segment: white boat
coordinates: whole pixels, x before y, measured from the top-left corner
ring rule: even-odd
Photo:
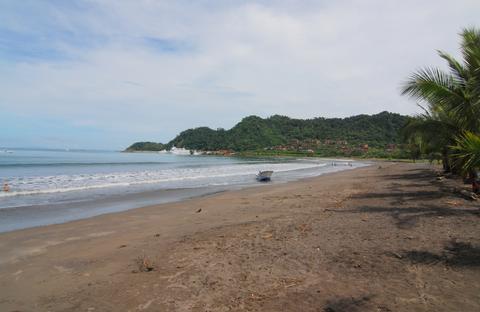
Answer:
[[[256,177],[257,181],[263,182],[267,182],[271,180],[271,177],[273,173],[273,171],[259,171],[259,172]]]
[[[170,151],[170,153],[177,155],[190,155],[193,153],[189,150],[184,148],[178,148],[174,146],[173,146]]]
[[[201,155],[201,153],[197,151],[193,150],[189,150],[184,148],[178,148],[174,146],[169,150],[161,150],[156,153],[161,154],[165,154],[184,155]]]

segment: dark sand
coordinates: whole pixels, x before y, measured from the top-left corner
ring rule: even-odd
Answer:
[[[462,199],[452,191],[452,187],[467,187],[454,180],[437,181],[431,167],[424,164],[386,164],[357,169],[286,184],[234,191],[177,203],[154,206],[67,223],[0,234],[0,311],[354,311],[480,311],[480,203]],[[152,272],[139,272],[138,257],[144,257]]]

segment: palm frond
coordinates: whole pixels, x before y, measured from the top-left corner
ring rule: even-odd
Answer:
[[[469,71],[473,72],[480,67],[480,30],[475,28],[466,28],[461,32],[462,40],[461,47],[464,61]]]
[[[471,132],[465,132],[464,134],[456,138],[456,145],[450,147],[455,152],[451,155],[457,158],[457,162],[461,164],[463,170],[467,172],[473,170],[480,169],[480,136],[475,134]]]
[[[413,74],[402,87],[402,95],[408,95],[421,101],[427,102],[433,105],[446,105],[448,106],[464,99],[464,97],[458,85],[452,76],[436,68],[424,68]]]
[[[459,62],[452,57],[452,56],[445,52],[439,50],[437,51],[440,57],[447,61],[448,64],[452,74],[457,80],[458,83],[464,85],[468,79],[468,72],[466,68]]]
[[[418,116],[410,119],[404,127],[402,128],[401,133],[404,141],[410,143],[415,142],[419,144],[423,152],[428,153],[436,151],[441,151],[444,147],[455,143],[455,134],[459,134],[458,129],[455,125],[443,120],[430,117]]]

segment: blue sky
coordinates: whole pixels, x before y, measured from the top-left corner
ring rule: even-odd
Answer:
[[[412,1],[359,0],[355,1],[180,1],[114,0],[92,1],[32,0],[1,0],[0,8],[0,146],[19,147],[37,146],[57,148],[96,148],[121,149],[138,140],[169,141],[180,131],[190,127],[203,126],[230,128],[243,117],[254,114],[266,117],[276,113],[305,119],[317,116],[342,117],[362,113],[372,114],[385,110],[407,114],[416,113],[415,103],[399,95],[399,85],[413,70],[426,65],[443,66],[435,51],[439,49],[458,55],[458,31],[467,26],[478,26],[479,1],[440,1],[436,0]]]

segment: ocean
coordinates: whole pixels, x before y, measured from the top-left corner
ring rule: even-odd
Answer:
[[[256,181],[255,176],[260,170],[273,170],[272,183],[282,183],[331,172],[365,166],[364,162],[337,160],[278,158],[249,158],[167,154],[157,153],[126,153],[110,151],[79,151],[65,150],[1,149],[0,154],[0,181],[2,185],[0,192],[0,232],[71,221],[111,212],[116,212],[149,205],[176,201],[244,187],[266,185]],[[5,184],[9,187],[7,192],[3,190]]]

